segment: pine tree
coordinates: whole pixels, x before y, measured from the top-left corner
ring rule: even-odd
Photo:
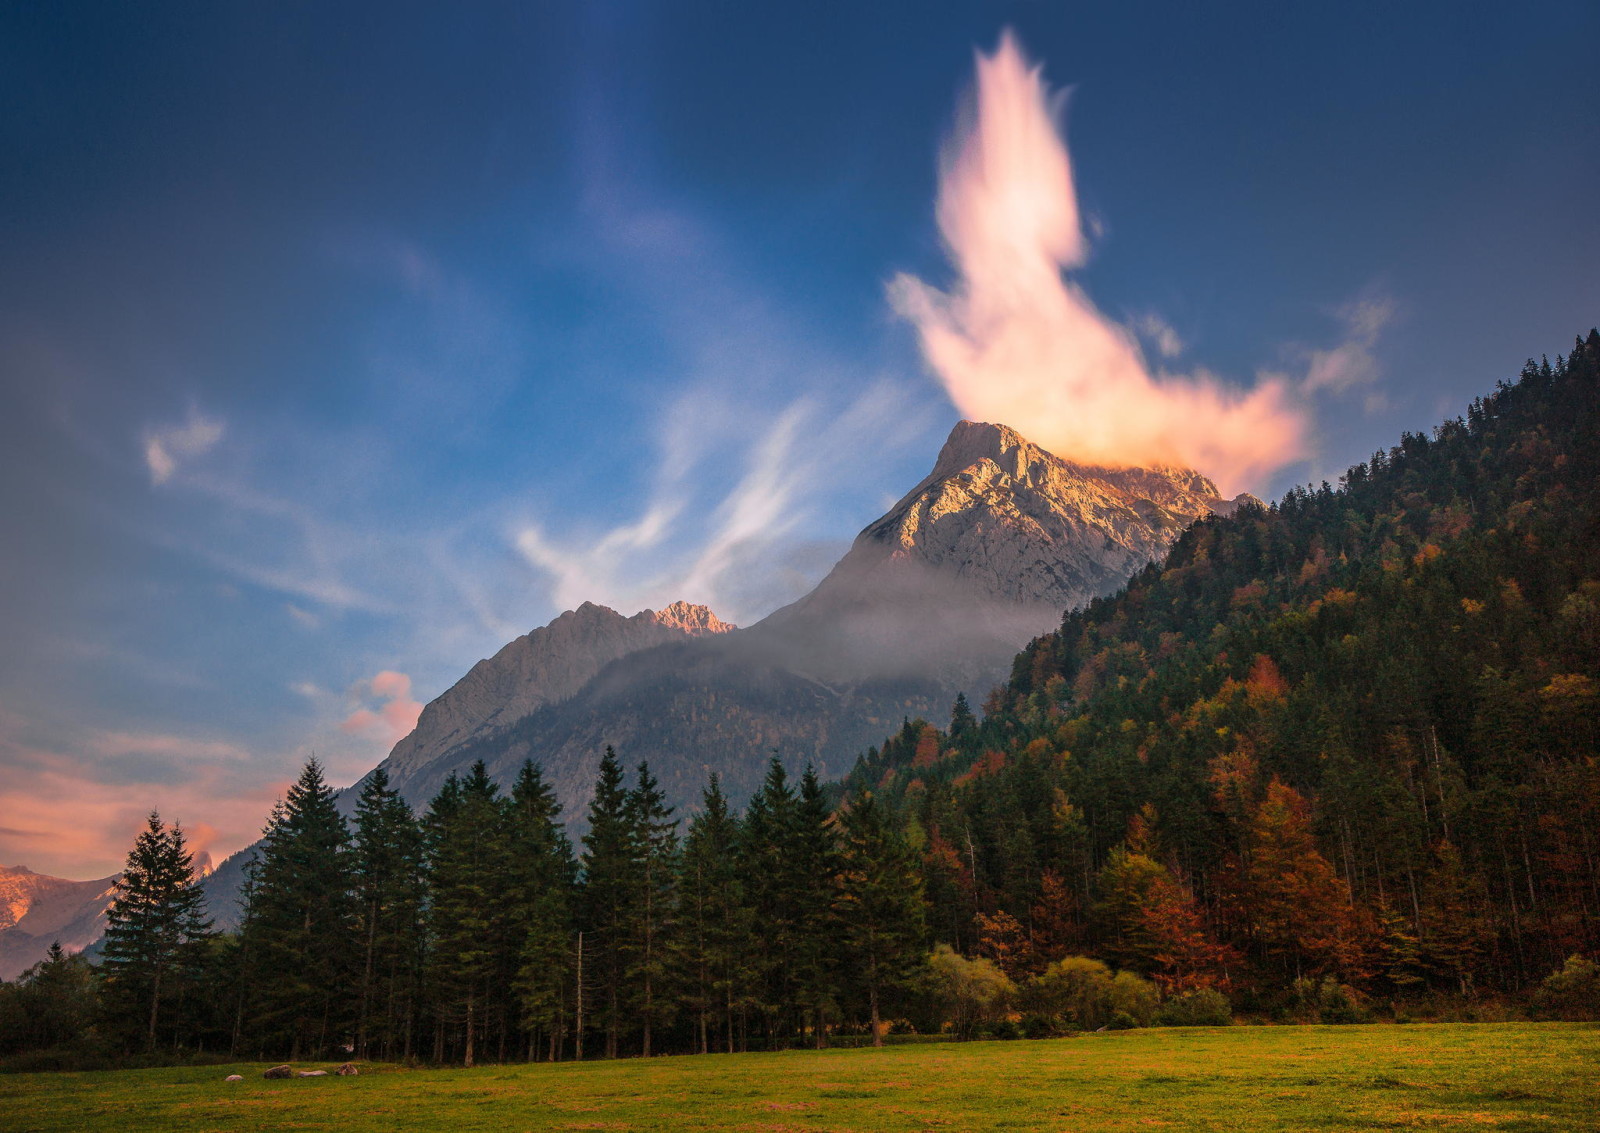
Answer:
[[[626,978],[637,994],[636,1006],[642,1030],[642,1054],[651,1057],[655,1030],[670,1016],[671,999],[668,986],[671,934],[674,927],[674,887],[677,851],[676,821],[646,763],[637,767],[637,783],[626,800],[627,818],[632,827],[631,841],[636,857],[637,886],[629,919]]]
[[[635,827],[629,816],[629,793],[625,788],[621,766],[612,747],[605,747],[589,812],[589,830],[583,839],[583,920],[588,947],[585,963],[598,990],[600,1023],[606,1033],[605,1057],[617,1057],[625,1004],[625,971],[629,933],[639,882]]]
[[[751,920],[744,898],[744,881],[737,854],[738,824],[713,772],[705,789],[701,809],[691,822],[679,864],[679,958],[685,977],[685,1002],[696,1018],[697,1046],[701,1053],[709,1053],[710,1019],[720,1015],[723,1045],[729,1054],[735,1051],[735,1010],[748,978],[745,969]]]
[[[869,791],[857,797],[842,816],[843,869],[839,908],[850,959],[868,999],[874,1046],[882,1046],[882,1007],[885,999],[911,979],[921,960],[924,932],[924,902],[919,871],[913,852]]]
[[[795,830],[791,853],[798,883],[797,895],[794,979],[803,1004],[810,1015],[814,1044],[820,1049],[826,1045],[827,1021],[834,1010],[838,987],[838,924],[834,914],[840,870],[839,851],[830,812],[814,769],[808,765],[802,777],[795,813]]]
[[[977,720],[969,705],[964,692],[958,692],[952,708],[948,734],[952,742],[960,740],[977,727]]]
[[[571,844],[559,822],[561,804],[532,760],[523,763],[513,788],[510,807],[515,916],[513,939],[520,939],[515,982],[524,1027],[545,1037],[547,1059],[558,1059],[566,1029],[567,987],[571,978],[573,939],[573,904],[576,870]]]
[[[773,754],[763,786],[748,805],[741,828],[739,851],[753,917],[762,929],[751,938],[752,999],[766,1019],[769,1045],[776,1045],[798,1030],[799,995],[797,961],[802,925],[803,891],[810,881],[801,874],[796,845],[798,802],[780,758]]]
[[[481,759],[474,764],[466,778],[447,784],[427,814],[430,954],[427,979],[440,1020],[461,1025],[463,1065],[474,1066],[482,1037],[498,1033],[503,1045],[506,1025],[497,977],[501,959],[511,951],[508,930],[511,863],[511,849],[507,836],[506,806]]]
[[[335,805],[335,792],[326,783],[321,764],[312,757],[269,820],[257,857],[253,861],[241,937],[254,987],[253,1018],[260,1041],[297,1059],[303,1051],[324,1051],[346,1036],[355,1019],[359,1002],[357,958],[363,955],[358,937],[347,824]]]
[[[204,913],[204,899],[194,875],[193,860],[179,825],[165,826],[157,813],[152,812],[129,854],[108,913],[103,954],[104,1000],[114,1027],[130,1034],[142,1031],[146,1050],[155,1048],[163,1001],[175,998],[177,986],[200,957],[212,925]]]
[[[357,931],[363,949],[356,1047],[361,1058],[369,1057],[374,1045],[387,1058],[410,1055],[417,991],[423,895],[421,829],[405,800],[389,786],[388,774],[381,766],[370,775],[362,790],[355,813],[352,865],[359,922]]]

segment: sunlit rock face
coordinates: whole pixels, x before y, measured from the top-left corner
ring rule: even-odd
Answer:
[[[885,548],[893,559],[912,559],[971,582],[988,595],[1021,604],[1042,603],[1063,611],[1120,587],[1135,571],[1162,554],[1182,529],[1207,512],[1229,512],[1242,500],[1223,500],[1211,480],[1193,470],[1169,468],[1112,469],[1078,464],[1053,456],[1005,426],[963,421],[951,433],[931,474],[859,537],[851,554],[868,555]]]
[[[78,952],[102,936],[105,928],[105,912],[114,894],[113,886],[119,875],[90,881],[72,881],[35,873],[21,866],[0,868],[0,979],[13,980],[25,970],[43,959],[51,944],[58,940],[67,952]]]

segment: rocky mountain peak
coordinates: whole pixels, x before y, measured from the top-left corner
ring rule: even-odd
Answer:
[[[862,562],[887,555],[891,560],[916,562],[965,581],[989,597],[1027,605],[1040,604],[1060,610],[1078,606],[1121,585],[1133,572],[1160,555],[1187,525],[1210,511],[1231,511],[1240,501],[1223,500],[1212,481],[1192,469],[1162,467],[1117,469],[1079,464],[1051,454],[1003,424],[961,421],[951,430],[931,473],[886,514],[859,535],[849,557],[858,560],[847,573],[859,574]]]
[[[692,635],[728,633],[737,627],[718,618],[708,607],[679,600],[658,611],[643,611],[640,616],[651,615],[658,624],[677,629]]]

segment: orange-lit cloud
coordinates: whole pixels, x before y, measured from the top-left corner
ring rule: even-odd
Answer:
[[[339,727],[347,733],[377,735],[390,746],[414,729],[423,705],[411,697],[411,679],[407,674],[385,669],[357,687],[356,692],[383,702],[375,708],[368,706],[359,707],[344,719]]]
[[[1177,464],[1200,469],[1231,488],[1247,485],[1302,454],[1304,422],[1285,379],[1268,377],[1246,391],[1204,374],[1151,374],[1132,331],[1108,319],[1064,272],[1082,266],[1089,253],[1077,205],[1071,160],[1054,118],[1057,103],[1008,31],[992,56],[978,56],[975,99],[943,154],[937,220],[959,278],[948,293],[904,274],[890,285],[894,307],[917,326],[926,359],[963,415],[1008,425],[1062,457],[1103,465]]]

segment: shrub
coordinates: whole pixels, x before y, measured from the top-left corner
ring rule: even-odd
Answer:
[[[958,1040],[970,1038],[981,1028],[994,1023],[1005,1010],[1016,989],[1011,980],[988,958],[967,959],[941,943],[928,958],[928,984],[943,1016],[950,1023]]]
[[[1023,993],[1024,1005],[1029,1011],[1047,1021],[1056,1031],[1147,1026],[1153,1021],[1158,1004],[1158,994],[1154,985],[1131,972],[1114,973],[1102,962],[1085,957],[1067,957],[1052,964],[1040,975],[1029,982]]]
[[[1312,1020],[1326,1024],[1352,1024],[1370,1021],[1370,1014],[1363,1005],[1360,993],[1329,975],[1319,980],[1309,977],[1297,979],[1292,986],[1295,1013],[1299,1018]]]
[[[1545,978],[1534,994],[1533,1003],[1539,1014],[1552,1018],[1571,1020],[1588,1020],[1600,1018],[1600,965],[1582,955],[1571,955],[1562,967]]]
[[[1207,988],[1192,991],[1169,998],[1156,1012],[1156,1022],[1163,1026],[1226,1026],[1232,1023],[1230,1004],[1227,997],[1215,989]]]

